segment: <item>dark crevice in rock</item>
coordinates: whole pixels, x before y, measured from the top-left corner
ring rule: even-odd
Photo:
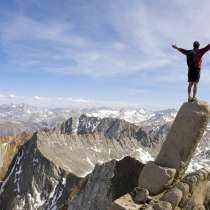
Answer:
[[[113,200],[115,200],[127,193],[132,191],[138,184],[138,181],[139,175],[143,167],[143,164],[136,160],[130,157],[125,157],[117,163],[115,169],[114,176],[111,181],[112,182]]]

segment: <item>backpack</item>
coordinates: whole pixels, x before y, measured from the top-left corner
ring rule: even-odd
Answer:
[[[189,68],[191,69],[192,67],[192,69],[196,68],[196,52],[194,50],[190,50],[187,54],[187,63]]]

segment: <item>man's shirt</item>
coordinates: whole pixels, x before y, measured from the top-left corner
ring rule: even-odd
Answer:
[[[202,65],[202,56],[207,52],[210,50],[210,44],[205,47],[200,49],[194,50],[188,50],[180,48],[178,48],[176,49],[182,53],[187,56],[193,51],[195,54],[195,68],[200,69],[201,69]],[[190,68],[189,64],[188,65]]]

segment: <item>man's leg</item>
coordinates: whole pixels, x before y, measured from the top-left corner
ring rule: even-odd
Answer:
[[[195,82],[193,84],[193,98],[196,98],[198,86],[198,84],[199,83]]]
[[[192,98],[191,97],[191,90],[193,83],[194,82],[189,82],[188,89],[188,99]]]

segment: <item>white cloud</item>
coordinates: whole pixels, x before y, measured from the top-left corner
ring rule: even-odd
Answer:
[[[3,99],[14,99],[18,97],[14,94],[7,94],[9,95],[0,94],[0,98]]]
[[[119,101],[109,101],[95,100],[82,98],[78,98],[53,96],[52,97],[46,96],[15,96],[11,94],[6,95],[0,94],[0,104],[17,103],[24,103],[37,106],[55,108],[60,108],[64,107],[73,108],[89,108],[105,106],[110,107],[119,107],[117,108],[126,107],[137,107],[140,105],[135,103],[130,103]],[[13,97],[10,96],[12,95]]]
[[[35,20],[28,16],[20,15],[13,15],[15,16],[10,16],[8,20],[0,25],[3,27],[0,29],[2,33],[1,37],[4,42],[8,43],[12,43],[24,41],[36,41],[34,40],[41,41],[52,41],[56,43],[65,44],[63,45],[69,44],[72,46],[83,46],[86,44],[86,40],[84,38],[67,33],[69,32],[67,31],[71,29],[71,25],[66,21],[60,21],[58,22],[54,20],[50,21],[44,21],[42,22]]]
[[[136,31],[126,32],[127,28],[123,28],[117,32],[120,36],[127,32],[129,36],[122,40],[115,40],[108,42],[98,42],[92,39],[76,34],[71,28],[71,23],[65,21],[61,22],[50,21],[46,22],[39,22],[27,16],[12,16],[7,22],[3,24],[1,28],[2,40],[4,44],[6,53],[9,55],[10,59],[17,67],[31,70],[40,68],[48,72],[52,72],[70,74],[82,74],[96,76],[107,76],[111,75],[133,73],[153,68],[156,68],[168,65],[169,61],[160,50],[154,50],[155,43],[157,43],[158,39],[153,37],[150,31],[144,31],[145,35]],[[121,22],[114,26],[117,30],[123,22],[123,18]],[[139,40],[141,47],[140,47],[131,41]],[[126,16],[128,18],[131,11],[128,9]],[[145,52],[150,50],[150,55]],[[115,18],[112,13],[113,22]],[[135,16],[132,18],[137,21]],[[133,27],[131,23],[129,27]],[[151,44],[150,48],[147,47]]]
[[[34,96],[33,98],[36,100],[41,100],[39,101],[45,100],[49,100],[51,98],[47,97]]]
[[[16,95],[12,94],[9,94],[8,97],[12,99],[12,98],[16,98]]]

